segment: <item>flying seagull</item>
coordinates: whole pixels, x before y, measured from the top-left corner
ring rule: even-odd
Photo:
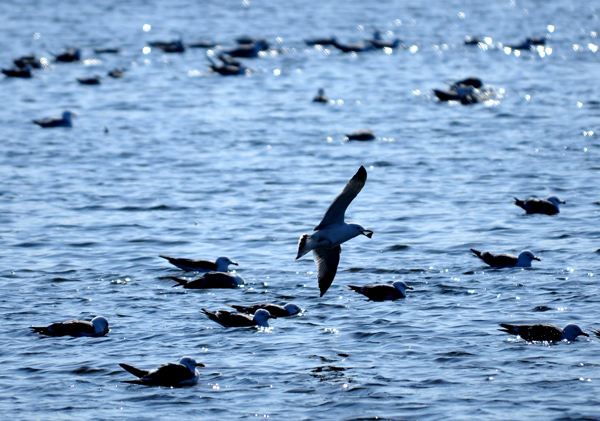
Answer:
[[[194,385],[198,382],[200,374],[195,367],[206,367],[201,363],[197,363],[194,358],[188,357],[182,357],[178,363],[170,363],[164,364],[153,370],[144,370],[122,363],[118,364],[124,369],[130,373],[138,377],[136,380],[132,380],[124,381],[127,383],[139,384],[143,385],[154,386],[177,387],[182,386]]]
[[[402,281],[395,281],[392,285],[382,284],[369,285],[361,287],[350,285],[347,287],[365,296],[374,301],[395,300],[406,297],[405,291],[408,289],[413,290],[413,288],[407,285]]]
[[[249,314],[253,314],[260,309],[264,309],[268,311],[272,316],[279,317],[287,317],[295,315],[301,312],[302,310],[299,306],[293,303],[288,303],[283,306],[269,303],[264,303],[262,304],[257,304],[248,306],[236,305],[227,305],[233,308],[240,312]]]
[[[271,318],[277,318],[276,316],[272,316],[267,310],[263,309],[257,310],[254,316],[242,313],[237,313],[224,310],[217,310],[216,312],[212,312],[202,307],[202,311],[212,320],[225,327],[249,327],[256,326],[269,328],[268,319]]]
[[[315,234],[302,234],[299,240],[296,260],[312,250],[315,262],[317,264],[320,293],[321,298],[330,286],[336,274],[341,251],[340,244],[345,242],[361,234],[371,238],[374,232],[364,228],[358,224],[347,224],[344,220],[345,211],[352,201],[364,187],[367,177],[366,169],[362,166],[347,184],[341,193],[331,203],[319,225],[314,228]]]
[[[537,213],[549,215],[553,215],[559,213],[559,204],[566,204],[566,202],[561,200],[555,196],[550,196],[546,199],[539,199],[529,198],[525,200],[520,200],[515,197],[515,204],[525,210],[527,214],[533,214]]]
[[[227,257],[222,256],[217,258],[215,262],[208,260],[199,259],[177,258],[164,255],[158,255],[167,260],[175,266],[185,271],[190,271],[209,272],[213,271],[220,272],[227,272],[229,264],[238,266],[238,264]]]
[[[523,325],[515,325],[500,323],[500,326],[504,329],[497,329],[503,332],[519,336],[528,341],[539,341],[556,342],[565,339],[568,341],[572,341],[581,335],[589,337],[588,333],[583,332],[581,328],[574,324],[567,324],[563,330],[559,327],[548,323],[544,323],[531,325],[521,324]]]
[[[472,249],[470,249],[475,255],[489,265],[496,268],[511,267],[530,267],[533,260],[541,261],[541,258],[535,256],[531,251],[527,250],[521,252],[518,257],[510,254],[495,254],[486,251],[482,252]]]
[[[31,326],[30,328],[35,332],[49,336],[62,336],[85,337],[98,337],[106,335],[109,331],[107,319],[101,316],[97,316],[92,319],[92,322],[79,320],[70,320],[63,322],[59,322],[46,326]]]

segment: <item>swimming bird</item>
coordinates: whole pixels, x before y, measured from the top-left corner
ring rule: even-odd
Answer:
[[[485,42],[481,38],[474,36],[466,36],[464,41],[464,45],[477,45],[481,42]]]
[[[312,250],[314,258],[318,271],[317,275],[321,298],[325,293],[333,281],[337,271],[341,250],[340,244],[345,242],[361,234],[371,238],[374,232],[364,228],[358,224],[347,224],[344,220],[346,209],[363,188],[366,182],[367,176],[366,170],[362,165],[357,172],[347,184],[341,193],[331,203],[319,225],[314,228],[315,234],[302,234],[299,240],[296,260]]]
[[[177,277],[167,277],[179,283],[173,287],[181,285],[186,289],[231,289],[236,288],[245,284],[245,280],[239,275],[233,275],[223,272],[208,272],[201,276],[200,278],[190,281]]]
[[[402,281],[395,281],[392,285],[382,284],[367,285],[362,287],[350,285],[347,287],[365,296],[374,301],[396,300],[401,298],[405,298],[407,289],[413,290],[413,288],[407,285]]]
[[[241,75],[245,74],[247,69],[240,61],[233,58],[227,55],[222,53],[217,56],[221,62],[221,63],[216,62],[211,56],[214,53],[210,50],[206,52],[206,56],[210,63],[210,67],[214,72],[218,73],[223,76],[230,76]]]
[[[317,95],[313,98],[313,102],[328,103],[329,101],[329,99],[325,92],[324,88],[319,88]]]
[[[185,271],[192,271],[209,272],[213,271],[220,272],[227,272],[229,264],[239,266],[239,264],[224,256],[219,257],[214,261],[199,259],[177,258],[164,255],[159,255],[159,257],[166,259],[172,264]]]
[[[366,141],[374,140],[376,137],[373,131],[369,129],[365,129],[363,130],[358,130],[349,134],[344,135],[346,136],[347,140]]]
[[[4,74],[8,77],[25,78],[31,78],[33,74],[31,70],[33,68],[29,65],[24,66],[26,67],[17,67],[10,69],[3,69],[1,70],[3,74]]]
[[[189,43],[188,42],[187,47],[192,48],[213,48],[219,45],[215,42],[211,41],[197,41],[199,42]]]
[[[530,267],[533,260],[541,261],[541,258],[535,256],[531,251],[527,250],[521,252],[518,257],[510,254],[494,254],[486,251],[482,252],[472,249],[470,249],[476,256],[492,267],[498,268],[509,267]]]
[[[542,46],[540,45],[545,45],[546,41],[546,39],[542,37],[534,38],[528,37],[525,41],[519,44],[513,45],[508,45],[506,46],[514,50],[528,50],[533,48],[531,47]]]
[[[70,111],[64,111],[61,117],[49,117],[43,119],[33,120],[34,123],[44,128],[59,127],[72,127],[72,117],[77,115]]]
[[[167,53],[181,53],[185,52],[185,46],[181,38],[177,40],[169,41],[161,41],[151,42],[148,44],[152,47],[160,49]]]
[[[240,312],[250,314],[254,314],[260,309],[264,309],[268,311],[272,316],[279,317],[286,317],[293,316],[301,312],[302,310],[300,307],[293,303],[288,303],[283,306],[269,303],[264,303],[262,304],[258,304],[246,306],[240,305],[227,305],[233,308]]]
[[[325,46],[333,45],[335,41],[335,37],[327,37],[323,38],[320,38],[305,40],[305,43],[310,46],[320,45]]]
[[[536,213],[549,215],[553,215],[559,213],[559,204],[566,204],[566,202],[561,200],[555,196],[550,196],[546,199],[539,199],[529,198],[525,200],[520,200],[515,197],[515,204],[525,210],[527,214],[536,214]]]
[[[340,44],[337,38],[333,38],[332,45],[340,50],[345,53],[350,53],[354,52],[355,53],[371,51],[374,47],[372,43],[356,44]]]
[[[202,311],[212,320],[224,327],[249,327],[256,326],[269,328],[268,319],[271,318],[278,318],[272,315],[266,309],[260,309],[255,312],[253,316],[247,314],[231,312],[223,310],[217,310],[216,312],[212,312],[202,307]]]
[[[107,73],[107,76],[113,79],[115,79],[122,78],[124,75],[124,69],[120,68],[115,68]]]
[[[269,45],[267,41],[263,39],[258,39],[253,42],[240,44],[236,47],[225,51],[226,54],[232,57],[249,58],[254,58],[258,57],[260,52],[264,51],[269,49]]]
[[[516,325],[500,323],[500,326],[504,329],[497,329],[503,332],[519,336],[528,341],[540,341],[555,342],[563,340],[572,341],[581,335],[589,337],[589,334],[583,332],[581,328],[574,324],[567,324],[563,330],[557,326],[547,323],[528,325],[524,324]]]
[[[63,322],[57,322],[47,326],[32,326],[30,327],[33,331],[44,335],[57,337],[60,336],[87,337],[98,337],[106,335],[109,331],[108,323],[107,319],[102,316],[95,316],[91,322],[73,319]]]
[[[116,47],[107,47],[105,48],[95,48],[94,51],[97,54],[118,54],[122,52],[121,49],[120,49]]]
[[[81,78],[77,78],[77,80],[80,84],[89,85],[98,85],[102,83],[102,78],[98,75],[96,75],[92,77]]]
[[[80,60],[81,58],[81,50],[78,48],[70,48],[65,51],[65,52],[58,54],[51,54],[55,56],[55,60],[58,62],[75,62]]]
[[[194,385],[198,383],[200,374],[196,367],[206,367],[201,363],[197,363],[195,359],[191,357],[182,357],[178,363],[170,363],[164,364],[153,370],[144,370],[122,363],[118,364],[124,369],[138,378],[134,380],[123,381],[128,383],[152,386],[177,387]]]
[[[13,60],[13,62],[16,66],[20,68],[24,68],[28,65],[32,67],[33,68],[42,68],[43,66],[42,60],[36,56],[32,54],[33,55],[29,55],[23,56]]]
[[[372,38],[365,41],[371,44],[378,49],[389,48],[393,49],[397,48],[400,44],[401,40],[397,38],[392,41],[386,41],[381,34],[381,32],[376,30],[373,34]]]

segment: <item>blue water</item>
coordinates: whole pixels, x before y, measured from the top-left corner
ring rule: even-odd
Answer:
[[[600,324],[599,256],[600,82],[598,75],[600,12],[595,1],[446,1],[216,2],[170,1],[51,2],[7,0],[0,3],[0,64],[7,69],[13,58],[33,52],[46,58],[70,45],[83,49],[84,63],[52,64],[30,80],[0,79],[0,275],[2,290],[0,297],[0,411],[14,419],[217,419],[273,418],[278,419],[575,419],[600,417],[599,339],[593,338],[555,345],[530,344],[497,331],[498,323],[577,323],[586,331]],[[314,228],[333,199],[361,164],[368,169],[367,185],[348,209],[348,219],[374,231],[373,239],[361,237],[345,243],[336,280],[323,298],[319,298],[315,266],[309,255],[294,262],[298,237]],[[223,77],[209,72],[203,49],[174,54],[141,50],[151,41],[181,37],[187,42],[210,39],[233,47],[235,36],[265,36],[280,52],[244,62],[255,71],[244,77]],[[240,290],[192,291],[176,288],[164,277],[182,274],[157,255],[203,258],[230,256],[249,285]],[[199,309],[260,302],[295,302],[307,311],[302,317],[272,320],[270,331],[224,329],[207,319]],[[121,383],[132,378],[117,363],[149,368],[189,355],[206,364],[198,386],[179,389],[151,388]],[[336,35],[346,43],[367,39],[376,28],[402,39],[407,48],[354,55],[304,46],[303,39]],[[496,100],[472,106],[436,102],[431,90],[474,74],[502,94]],[[104,338],[41,338],[27,328],[73,318],[90,319],[97,314],[109,318],[111,332]],[[528,248],[543,259],[530,269],[488,269],[468,249],[517,253]],[[415,288],[404,301],[375,303],[345,288],[350,284],[390,283],[399,278]],[[556,216],[526,215],[511,199],[555,194],[567,202]],[[60,114],[67,108],[78,114],[72,129],[41,130],[30,120]],[[548,37],[547,49],[516,55],[501,48],[533,36]],[[96,86],[80,86],[75,78],[100,74],[124,66],[126,77]],[[344,142],[344,133],[370,128],[378,135],[374,143]],[[488,49],[462,45],[466,35],[492,38]],[[310,102],[321,86],[336,103],[324,105]],[[92,48],[121,47],[120,55],[95,55]]]

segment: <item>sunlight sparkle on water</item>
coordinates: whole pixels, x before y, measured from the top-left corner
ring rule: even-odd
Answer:
[[[151,25],[149,24],[144,24],[142,28],[144,32],[149,32],[151,29]]]
[[[147,46],[142,49],[143,54],[149,54],[151,52],[152,48]]]

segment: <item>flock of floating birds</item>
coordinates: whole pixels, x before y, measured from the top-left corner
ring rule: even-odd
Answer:
[[[283,51],[279,49],[274,49],[266,39],[241,36],[235,40],[237,46],[223,49],[220,44],[210,41],[202,41],[190,43],[184,43],[181,37],[175,40],[149,42],[149,47],[158,49],[165,53],[183,53],[188,49],[200,48],[207,49],[206,54],[209,70],[223,76],[235,76],[250,74],[253,70],[238,59],[256,58],[264,55],[271,51]],[[485,85],[477,76],[447,83],[447,89],[432,89],[439,102],[456,101],[464,105],[474,104],[498,97],[498,95],[492,87]],[[407,48],[399,38],[392,40],[385,40],[381,32],[376,29],[371,38],[359,43],[344,44],[334,36],[308,40],[304,41],[307,46],[333,47],[344,53],[356,54],[376,50],[391,50]],[[31,78],[35,76],[34,69],[44,69],[50,66],[50,59],[32,54],[13,59],[13,67],[0,69],[3,74],[11,78]],[[33,120],[34,123],[44,128],[61,127],[72,127],[75,113],[67,110],[62,115]],[[82,61],[82,49],[71,47],[60,53],[50,53],[55,63],[76,63]],[[518,44],[502,46],[513,50],[533,50],[546,44],[546,37],[529,38]],[[375,136],[372,131],[367,130],[347,135],[348,140],[374,140]],[[76,79],[81,85],[100,85],[103,80],[99,74]],[[464,45],[485,46],[491,42],[488,38],[466,37]],[[119,54],[123,51],[117,47],[93,49],[95,55]],[[106,73],[109,78],[117,79],[125,77],[125,69],[118,67]],[[317,102],[326,103],[331,102],[321,87],[313,100]]]
[[[296,260],[312,251],[317,268],[317,279],[321,297],[327,292],[336,275],[341,255],[341,244],[362,234],[371,239],[374,233],[358,224],[345,222],[345,211],[364,187],[367,179],[367,170],[362,166],[333,201],[312,234],[302,234],[299,239]],[[186,289],[211,289],[238,288],[246,283],[241,276],[228,272],[230,265],[239,265],[227,257],[218,257],[216,261],[160,256],[183,271],[202,273],[200,277],[190,280],[174,276],[167,277]],[[224,327],[248,327],[269,328],[269,319],[299,315],[303,310],[294,303],[284,304],[262,303],[250,305],[229,305],[236,311],[201,309],[209,319]],[[137,378],[125,382],[153,386],[177,387],[196,384],[201,376],[196,367],[205,367],[193,358],[184,356],[178,363],[166,363],[153,370],[145,370],[121,363],[122,368]],[[206,54],[210,70],[223,76],[244,75],[250,70],[237,58],[255,58],[271,47],[266,40],[242,37],[237,39],[237,46],[229,49],[208,50]],[[521,337],[527,341],[556,342],[564,340],[571,341],[581,335],[590,336],[577,325],[569,324],[563,328],[547,323],[528,325],[515,325],[500,323],[501,331]],[[53,323],[47,326],[30,326],[33,331],[45,336],[100,337],[109,333],[108,320],[100,315],[89,321],[75,320]],[[481,102],[496,95],[493,88],[486,86],[479,78],[471,77],[448,84],[448,89],[432,90],[439,101],[457,101],[465,105]],[[372,38],[357,44],[341,44],[336,37],[305,40],[307,45],[332,46],[345,53],[359,53],[382,48],[402,48],[401,40],[385,41],[379,31],[375,31]],[[348,285],[349,289],[363,295],[372,301],[398,300],[406,297],[406,291],[414,289],[401,280],[391,283],[360,286]],[[532,261],[542,260],[527,249],[517,256],[503,253],[499,254],[471,249],[473,253],[492,268],[522,267],[531,267]],[[544,199],[531,198],[524,200],[515,199],[515,204],[530,214],[554,215],[559,213],[559,205],[566,203],[554,196]],[[14,60],[14,68],[1,70],[7,77],[32,78],[32,69],[48,66],[48,60],[30,54]],[[206,41],[186,45],[179,39],[174,41],[159,41],[150,43],[151,47],[170,53],[182,53],[188,48],[216,48],[217,44]],[[73,111],[64,111],[61,117],[51,117],[32,121],[43,128],[60,127],[72,127]],[[77,62],[81,60],[81,49],[70,48],[54,57],[56,62]],[[376,139],[372,130],[360,130],[346,135],[348,140],[367,141]],[[545,38],[528,38],[525,42],[509,47],[515,49],[532,49],[545,43]],[[103,83],[100,76],[78,79],[78,83],[90,85]],[[322,88],[312,101],[325,104],[330,101]],[[94,49],[95,54],[117,54],[122,51],[117,48]],[[107,73],[110,78],[122,78],[125,70],[118,68]],[[467,37],[465,45],[479,45],[483,40]],[[593,328],[594,334],[600,338],[600,330]]]

